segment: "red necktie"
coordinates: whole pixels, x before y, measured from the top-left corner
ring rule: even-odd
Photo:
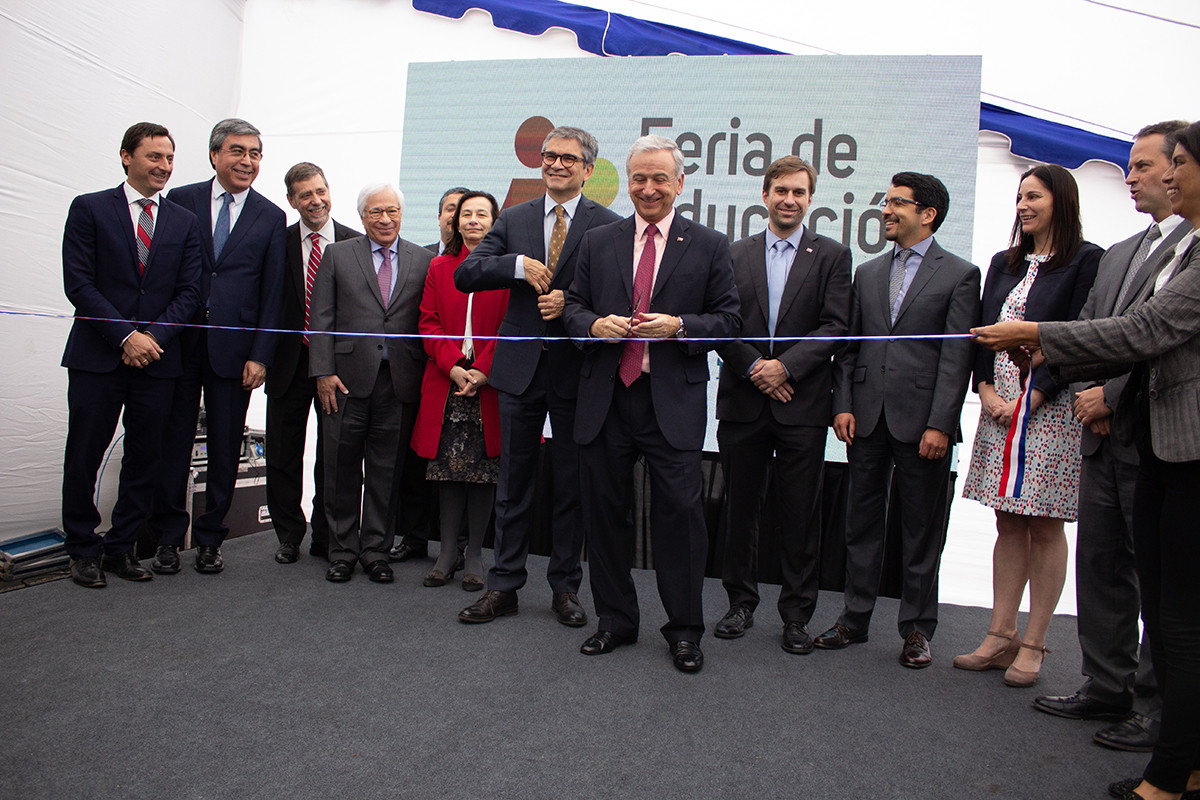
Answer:
[[[304,330],[308,331],[310,327],[310,315],[311,299],[316,273],[322,257],[319,234],[315,232],[309,235],[312,245],[307,265],[305,287],[305,305]],[[309,345],[309,336],[305,332],[303,339],[305,345]]]
[[[146,267],[154,229],[153,206],[153,199],[140,199],[136,201],[141,205],[141,212],[138,219],[137,230],[137,247],[139,266],[139,275],[143,275]]]
[[[634,316],[648,311],[653,282],[656,251],[655,246],[656,225],[650,223],[645,230],[645,243],[636,270],[633,283],[633,298],[632,311]],[[643,358],[646,345],[645,341],[640,339],[631,339],[624,344],[620,361],[618,374],[627,388],[641,375]]]

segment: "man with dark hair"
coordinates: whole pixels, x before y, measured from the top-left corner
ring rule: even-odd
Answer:
[[[389,559],[398,562],[427,557],[428,553],[428,542],[431,532],[438,536],[436,487],[425,478],[428,460],[420,457],[404,442],[397,472],[398,486],[397,490],[398,500],[394,521],[393,537],[400,536],[389,552]],[[453,219],[460,198],[470,190],[464,187],[451,187],[444,192],[439,201],[438,212],[439,240],[424,246],[436,256],[442,254],[453,235]]]
[[[1083,425],[1076,563],[1078,633],[1083,659],[1084,684],[1071,696],[1038,696],[1033,707],[1050,714],[1071,719],[1108,720],[1116,722],[1094,734],[1095,742],[1119,750],[1150,752],[1158,738],[1161,701],[1151,663],[1148,640],[1143,639],[1140,660],[1138,652],[1139,592],[1133,557],[1132,520],[1133,496],[1140,457],[1136,448],[1110,435],[1110,423],[1129,377],[1128,373],[1097,384],[1075,385],[1075,414]],[[1165,137],[1187,127],[1184,121],[1169,121],[1147,126],[1137,133],[1130,154],[1126,181],[1137,210],[1152,217],[1152,225],[1107,250],[1080,319],[1096,319],[1128,313],[1142,287],[1169,261],[1177,243],[1192,231],[1191,223],[1173,214],[1162,177],[1170,164],[1170,154],[1164,151]]]
[[[832,355],[848,326],[851,283],[851,251],[841,243],[809,231],[802,223],[815,191],[816,173],[812,166],[794,155],[773,161],[765,174],[762,196],[770,217],[766,230],[736,242],[730,250],[742,311],[742,335],[755,341],[735,340],[717,349],[723,360],[717,397],[718,441],[728,490],[726,540],[722,578],[730,608],[713,630],[717,638],[739,638],[750,628],[759,599],[757,587],[759,520],[770,474],[774,474],[780,508],[782,585],[777,607],[783,621],[782,648],[791,654],[811,653],[813,640],[806,626],[815,607],[818,593],[817,559],[820,539],[820,497],[826,440],[831,415]]]
[[[700,642],[704,629],[702,594],[708,535],[701,504],[701,453],[707,421],[708,353],[718,340],[736,336],[742,322],[726,236],[678,215],[673,203],[683,189],[683,155],[675,141],[661,136],[643,136],[634,142],[626,162],[628,191],[636,211],[630,218],[590,231],[581,244],[577,273],[571,285],[564,314],[569,335],[586,340],[574,437],[580,445],[585,524],[589,542],[589,572],[599,627],[581,646],[582,654],[596,657],[638,640],[640,617],[631,571],[635,540],[632,474],[638,456],[644,457],[651,482],[650,531],[659,595],[669,621],[661,628],[675,669],[696,673],[704,666]]]
[[[70,208],[63,235],[64,290],[79,317],[72,326],[61,364],[68,369],[68,426],[64,456],[62,516],[72,579],[82,587],[105,587],[105,569],[128,581],[150,580],[153,575],[138,562],[134,552],[137,529],[150,509],[172,394],[182,369],[178,335],[198,307],[201,258],[200,226],[195,216],[161,195],[173,171],[174,142],[165,126],[143,122],[127,129],[119,151],[127,180],[116,188],[76,197]],[[95,530],[101,519],[94,500],[97,472],[123,411],[125,433],[117,499],[108,532],[101,537]]]
[[[263,384],[274,353],[282,300],[286,220],[283,212],[251,187],[258,174],[263,146],[258,129],[244,120],[233,118],[217,122],[210,135],[209,154],[215,178],[172,190],[169,197],[199,218],[204,263],[200,281],[201,306],[191,322],[212,327],[188,328],[181,336],[183,372],[177,383],[164,442],[162,466],[151,524],[160,541],[152,569],[167,575],[180,570],[179,550],[188,531],[187,491],[202,391],[206,415],[207,509],[191,518],[192,539],[197,548],[194,566],[199,573],[220,573],[224,567],[219,548],[229,531],[224,519],[231,505],[244,436],[245,419],[251,392]]]
[[[971,371],[971,341],[919,337],[967,333],[980,315],[980,269],[943,249],[933,238],[949,211],[949,194],[942,182],[932,175],[904,171],[895,175],[882,204],[885,238],[896,246],[858,268],[853,283],[850,335],[878,338],[848,342],[835,359],[834,432],[847,446],[851,498],[847,514],[844,608],[836,624],[814,641],[817,648],[836,649],[865,640],[881,580],[889,494],[894,480],[899,500],[903,575],[897,628],[904,642],[899,659],[901,665],[919,670],[933,661],[929,644],[937,624],[938,574],[945,533],[952,442],[958,436],[960,415]]]
[[[359,237],[360,233],[333,220],[331,195],[324,172],[315,164],[302,161],[289,169],[284,178],[289,205],[300,213],[300,221],[286,229],[284,287],[279,328],[298,332],[279,335],[274,364],[266,378],[266,492],[269,512],[279,543],[274,559],[280,563],[295,563],[307,526],[301,505],[303,485],[303,458],[310,409],[316,406],[316,381],[309,377],[309,335],[299,332],[308,330],[313,286],[325,250],[331,243]],[[324,512],[324,438],[320,424],[317,429],[310,555],[324,559],[328,558],[328,524]]]
[[[547,194],[504,211],[486,237],[456,270],[455,285],[464,292],[509,288],[510,298],[500,334],[526,339],[497,341],[489,383],[498,391],[501,434],[500,468],[496,495],[494,565],[488,572],[485,595],[458,614],[463,623],[482,623],[518,610],[517,592],[527,580],[526,564],[534,521],[534,501],[542,436],[547,413],[551,424],[550,462],[553,479],[552,548],[547,576],[553,595],[551,607],[558,621],[573,628],[586,624],[586,615],[576,596],[582,579],[583,522],[580,510],[579,450],[572,437],[582,354],[568,341],[562,319],[565,291],[573,280],[579,244],[587,230],[618,220],[616,214],[581,193],[592,173],[599,148],[594,137],[582,129],[562,126],[551,131],[542,144],[542,174]]]

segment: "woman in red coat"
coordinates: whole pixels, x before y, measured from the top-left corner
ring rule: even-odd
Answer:
[[[433,569],[424,577],[424,586],[442,586],[454,577],[459,532],[465,514],[469,533],[462,589],[480,591],[484,586],[481,556],[482,542],[494,503],[500,447],[500,435],[497,394],[487,383],[496,342],[495,337],[508,305],[508,290],[467,293],[456,290],[453,280],[455,269],[484,237],[500,212],[494,196],[484,192],[468,192],[461,197],[452,222],[454,233],[443,254],[430,263],[420,308],[419,330],[430,359],[426,366],[411,448],[421,457],[428,458],[427,479],[439,481],[441,549]]]

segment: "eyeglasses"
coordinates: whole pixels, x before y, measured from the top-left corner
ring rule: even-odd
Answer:
[[[225,148],[225,152],[237,159],[240,160],[248,155],[251,161],[260,161],[262,157],[262,152],[257,149],[252,149],[248,150],[240,146],[230,146]]]
[[[920,203],[914,200],[898,196],[894,197],[886,198],[879,203],[879,208],[885,210],[890,206],[897,208],[901,208],[907,205],[912,205],[919,208],[924,206]]]
[[[373,221],[379,221],[385,214],[392,219],[398,219],[401,217],[402,209],[394,206],[383,208],[372,208],[365,211],[363,216]]]
[[[544,166],[550,167],[554,165],[556,161],[561,161],[562,166],[569,169],[582,160],[581,157],[571,154],[560,154],[549,151],[543,151],[541,155]]]

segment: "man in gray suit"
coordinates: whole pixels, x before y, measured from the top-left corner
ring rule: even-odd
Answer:
[[[394,474],[400,446],[411,434],[426,357],[419,338],[389,338],[397,334],[415,334],[425,278],[432,255],[428,250],[398,237],[404,205],[402,193],[386,183],[365,187],[358,197],[358,208],[367,237],[331,244],[326,250],[314,287],[310,317],[310,375],[317,379],[317,395],[325,415],[325,508],[330,528],[328,581],[349,581],[357,560],[373,582],[390,582],[394,577],[387,558],[391,537],[387,535]]]
[[[851,499],[847,515],[844,608],[836,624],[814,641],[815,646],[832,650],[866,640],[882,572],[888,499],[893,479],[899,487],[903,575],[898,627],[904,643],[899,660],[905,668],[925,668],[933,661],[929,644],[937,624],[938,574],[945,533],[950,456],[971,371],[971,345],[968,339],[905,338],[851,341],[835,359],[834,434],[847,445]],[[894,175],[883,204],[885,235],[896,247],[858,268],[853,285],[850,336],[922,336],[965,333],[978,322],[980,311],[980,269],[943,249],[932,237],[946,218],[950,199],[944,184],[932,175],[904,171]]]
[[[1161,703],[1150,662],[1148,642],[1143,640],[1140,661],[1138,651],[1139,594],[1133,556],[1132,533],[1133,496],[1139,461],[1138,450],[1109,435],[1112,417],[1128,380],[1129,373],[1102,382],[1076,385],[1075,413],[1084,425],[1077,539],[1076,574],[1079,641],[1083,658],[1084,684],[1071,696],[1038,696],[1033,706],[1041,711],[1065,718],[1116,721],[1094,735],[1095,742],[1116,749],[1143,752],[1151,750],[1158,736]],[[1170,158],[1163,150],[1164,136],[1187,127],[1181,120],[1148,125],[1137,134],[1129,159],[1127,183],[1137,210],[1154,218],[1150,227],[1111,247],[1101,260],[1097,278],[1079,319],[1097,319],[1124,314],[1175,249],[1175,244],[1192,230],[1191,224],[1173,214],[1162,179]]]

